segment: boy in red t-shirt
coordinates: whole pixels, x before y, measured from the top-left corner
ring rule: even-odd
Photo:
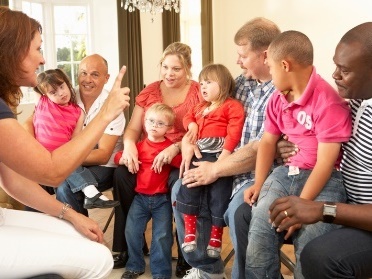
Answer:
[[[126,224],[125,234],[128,246],[128,253],[129,257],[126,267],[126,271],[121,278],[135,278],[144,273],[145,269],[145,263],[142,249],[143,245],[143,234],[146,228],[148,221],[152,218],[152,242],[150,254],[150,262],[152,278],[171,278],[172,274],[171,260],[173,239],[172,230],[172,211],[170,197],[167,183],[170,172],[173,166],[179,168],[181,163],[181,155],[179,154],[170,162],[166,162],[162,167],[158,168],[153,164],[154,158],[163,150],[174,143],[165,137],[168,130],[172,129],[175,119],[175,115],[171,107],[158,103],[151,106],[147,111],[145,115],[145,127],[148,137],[137,144],[138,154],[138,158],[140,162],[140,167],[136,175],[137,180],[135,190],[137,194],[134,199],[129,211]],[[119,164],[123,164],[122,151],[115,154],[115,163]]]

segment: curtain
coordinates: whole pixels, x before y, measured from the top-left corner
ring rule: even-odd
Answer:
[[[214,59],[213,50],[213,29],[212,6],[212,0],[201,0],[201,23],[202,45],[202,63],[204,67],[207,64],[212,63]]]
[[[7,6],[8,8],[9,4],[9,1],[7,0],[0,0],[0,6]]]
[[[162,14],[162,20],[163,42],[163,49],[165,49],[171,43],[180,41],[180,18],[179,13],[176,13],[172,7],[171,11],[168,11],[164,10]]]
[[[135,98],[144,87],[143,80],[143,72],[142,49],[141,36],[140,13],[137,9],[131,13],[121,7],[121,0],[117,0],[118,26],[119,57],[119,62],[120,66],[125,65],[127,66],[127,71],[124,77],[122,86],[126,86],[130,88],[130,109],[125,111],[125,116],[128,122],[134,108]]]

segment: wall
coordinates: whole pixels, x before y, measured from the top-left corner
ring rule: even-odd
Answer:
[[[333,58],[334,50],[339,40],[346,31],[360,23],[372,20],[372,1],[368,0],[351,1],[347,0],[258,0],[213,0],[214,40],[214,62],[225,64],[236,77],[240,72],[240,68],[236,64],[236,51],[233,39],[236,31],[247,21],[258,16],[263,16],[275,22],[283,30],[297,30],[306,34],[313,43],[315,51],[315,58],[314,63],[318,71],[324,78],[333,83],[331,76],[334,70]],[[157,80],[159,76],[157,64],[161,54],[162,46],[161,36],[161,18],[158,14],[154,23],[147,21],[142,31],[143,45],[143,51],[145,70],[144,74],[146,82]],[[198,73],[194,73],[194,77],[198,77]]]
[[[314,63],[318,72],[326,79],[333,84],[333,81],[331,76],[335,68],[332,58],[334,54],[334,50],[338,42],[344,33],[351,28],[363,22],[372,21],[372,1],[366,0],[351,1],[345,0],[279,0],[231,0],[227,2],[222,0],[213,0],[214,26],[214,46],[215,62],[224,63],[236,77],[241,70],[235,65],[237,56],[233,39],[236,31],[247,21],[258,16],[263,16],[275,22],[280,27],[282,31],[289,30],[297,30],[303,32],[310,38],[313,43],[315,51],[315,58]]]
[[[225,64],[236,77],[241,72],[236,63],[237,56],[233,38],[236,31],[247,21],[258,16],[263,16],[276,22],[282,31],[293,29],[303,32],[313,41],[315,52],[315,64],[319,73],[330,82],[333,82],[331,77],[334,67],[332,59],[335,47],[342,35],[353,26],[366,21],[372,21],[372,1],[367,0],[350,1],[346,0],[254,0],[213,0],[214,38],[214,57],[216,62]],[[95,32],[93,37],[92,52],[101,54],[108,60],[111,77],[106,87],[110,89],[119,70],[117,42],[117,23],[116,0],[106,0],[104,1],[93,1],[92,22]],[[150,14],[141,13],[141,35],[143,50],[144,76],[144,83],[148,84],[159,79],[159,62],[162,51],[162,24],[161,15],[156,15],[152,23]],[[28,107],[23,110],[28,113],[33,110]],[[194,71],[194,77],[199,76]],[[25,115],[20,115],[21,120]]]
[[[152,23],[152,16],[148,13],[140,13],[141,27],[142,25],[141,32],[143,63],[144,65],[143,70],[144,84],[148,84],[153,82],[159,79],[159,74],[160,70],[159,63],[163,50],[162,33],[162,18],[161,14],[158,14],[153,17],[154,21]]]
[[[110,90],[120,69],[119,61],[118,44],[118,38],[117,13],[116,0],[94,1],[92,1],[93,6],[92,11],[91,22],[94,32],[92,38],[92,53],[97,53],[103,56],[108,62],[109,68],[109,72],[111,75],[109,80],[105,87]]]

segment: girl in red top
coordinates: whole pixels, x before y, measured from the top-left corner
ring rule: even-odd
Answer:
[[[227,68],[220,64],[212,64],[203,68],[199,76],[202,96],[204,101],[196,105],[184,118],[184,126],[188,131],[185,137],[191,142],[195,142],[202,155],[201,159],[194,158],[195,160],[210,161],[214,161],[222,159],[231,153],[239,142],[241,135],[244,122],[244,110],[242,104],[231,97],[234,90],[235,83],[231,74]],[[203,190],[209,192],[208,206],[211,212],[212,222],[211,238],[207,250],[209,257],[219,257],[221,249],[221,244],[223,228],[226,225],[223,218],[223,215],[228,205],[232,189],[232,181],[231,177],[223,177],[206,187],[202,187],[188,188],[187,185],[182,185],[178,194],[176,202],[176,209],[184,213],[185,231],[185,238],[181,248],[187,253],[196,250],[196,219],[199,213],[200,203],[200,199]]]

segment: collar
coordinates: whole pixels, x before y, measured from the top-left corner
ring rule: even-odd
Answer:
[[[108,95],[109,94],[107,90],[105,89],[103,89],[99,96],[96,99],[93,103],[89,111],[90,112],[92,112],[96,110],[101,108],[103,102],[104,102]],[[76,93],[76,98],[78,106],[86,113],[85,107],[83,102],[82,102],[80,94],[79,88],[78,85],[75,89]]]

